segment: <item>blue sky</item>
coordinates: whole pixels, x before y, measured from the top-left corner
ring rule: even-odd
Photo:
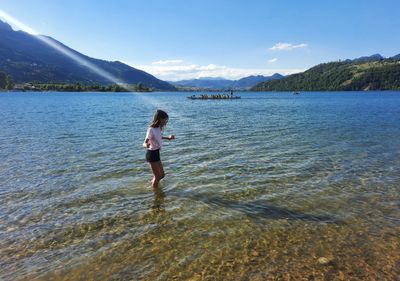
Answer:
[[[380,53],[384,56],[392,56],[400,53],[400,37],[397,30],[400,26],[400,0],[359,0],[291,1],[277,0],[273,1],[243,0],[197,0],[149,0],[143,1],[129,0],[52,0],[0,0],[0,10],[42,34],[51,36],[76,50],[92,57],[113,61],[118,60],[148,72],[163,80],[175,80],[204,77],[222,77],[234,79],[249,75],[261,74],[268,75],[278,72],[284,74],[302,71],[319,63]]]

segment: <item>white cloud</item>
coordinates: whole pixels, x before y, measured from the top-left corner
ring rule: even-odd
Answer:
[[[161,61],[152,62],[152,65],[174,65],[183,63],[183,60],[159,60]]]
[[[277,58],[273,58],[267,61],[270,63],[273,63],[277,61],[278,59]]]
[[[222,65],[210,64],[206,65],[190,64],[183,61],[179,64],[161,64],[157,62],[146,65],[138,65],[127,62],[127,64],[147,72],[162,80],[170,81],[174,81],[192,79],[196,79],[204,77],[223,77],[223,78],[236,80],[251,75],[262,75],[269,76],[275,73],[279,73],[285,75],[301,72],[306,69],[288,69],[270,68],[266,69],[254,68],[233,68]]]
[[[273,46],[274,47],[269,48],[270,50],[285,51],[290,51],[294,49],[303,48],[307,47],[308,45],[304,43],[296,45],[295,45],[288,43],[278,43]]]

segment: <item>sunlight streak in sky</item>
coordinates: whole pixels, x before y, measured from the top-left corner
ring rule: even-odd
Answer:
[[[79,54],[64,46],[55,40],[45,36],[41,35],[37,31],[18,20],[1,10],[0,11],[0,18],[20,29],[30,34],[35,38],[36,38],[81,65],[87,68],[93,72],[106,79],[113,83],[117,84],[127,90],[131,92],[134,90],[134,86],[132,86],[127,83],[116,77],[110,73],[100,68],[89,61],[82,58]],[[140,93],[135,93],[147,103],[150,104],[156,108],[161,108],[165,110],[170,112],[173,110],[166,104],[156,100]]]
[[[125,84],[120,79],[98,67],[92,63],[86,60],[81,57],[76,53],[48,37],[41,35],[37,31],[4,12],[0,10],[0,18],[1,18],[12,24],[18,28],[32,35],[49,46],[58,51],[64,55],[70,58],[79,64],[88,68],[92,71],[104,78],[116,84],[120,85]]]
[[[1,10],[0,11],[0,18],[11,24],[12,24],[24,31],[30,34],[35,35],[39,35],[39,33],[34,30],[6,13]]]

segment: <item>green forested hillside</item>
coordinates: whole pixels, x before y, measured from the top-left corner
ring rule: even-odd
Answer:
[[[320,64],[304,72],[287,76],[283,79],[270,81],[258,84],[251,89],[255,91],[340,91],[363,90],[400,90],[400,60],[397,56],[387,59],[365,60],[350,60]]]

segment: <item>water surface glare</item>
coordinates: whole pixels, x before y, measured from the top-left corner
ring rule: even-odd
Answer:
[[[0,97],[0,280],[397,280],[400,271],[400,92],[337,92],[332,93],[239,93],[241,100],[191,100],[184,98],[194,93],[106,93],[3,93]],[[151,176],[141,145],[148,125],[157,106],[168,111],[171,118],[164,134],[176,134],[177,140],[165,143],[161,154],[166,176],[156,193],[149,189]]]

